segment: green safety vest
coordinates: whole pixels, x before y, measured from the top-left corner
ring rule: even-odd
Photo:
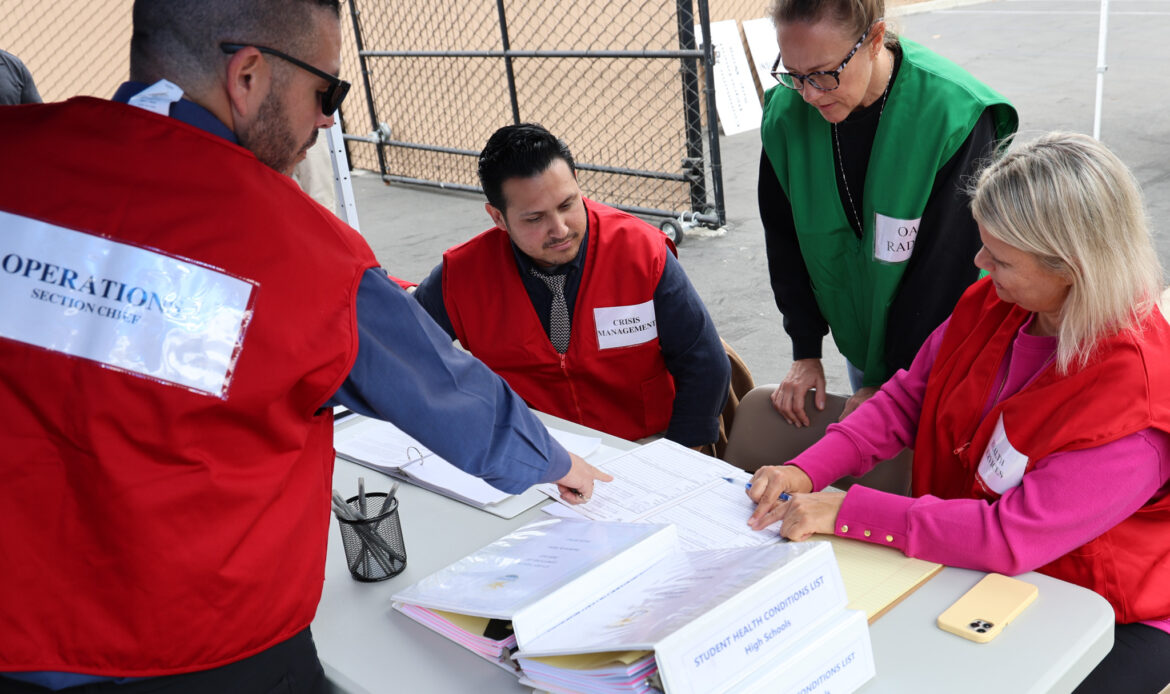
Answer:
[[[909,259],[937,172],[958,151],[985,110],[991,108],[999,140],[1014,134],[1019,120],[1007,99],[974,78],[961,67],[914,42],[901,39],[902,60],[876,132],[861,199],[863,231],[860,239],[851,227],[838,195],[831,125],[795,91],[778,85],[766,92],[761,138],[780,185],[791,202],[797,238],[819,308],[841,353],[865,373],[865,385],[879,385],[890,375],[885,358],[887,313]]]

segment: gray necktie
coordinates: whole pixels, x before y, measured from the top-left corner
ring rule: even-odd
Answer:
[[[552,299],[549,320],[549,336],[551,342],[558,353],[563,354],[567,351],[570,335],[570,322],[564,292],[564,287],[566,278],[565,274],[551,275],[543,274],[532,268],[531,274],[542,281],[548,288],[552,294]]]

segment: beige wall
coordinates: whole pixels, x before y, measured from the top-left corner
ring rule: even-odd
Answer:
[[[108,97],[128,77],[132,3],[127,0],[2,0],[0,14],[0,48],[20,57],[32,74],[42,98],[47,101],[61,100],[78,94]]]

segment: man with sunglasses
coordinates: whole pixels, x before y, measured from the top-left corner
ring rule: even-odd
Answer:
[[[1,534],[0,692],[41,692],[71,687],[107,692],[322,692],[326,686],[309,629],[321,593],[328,531],[334,404],[392,421],[440,455],[507,492],[554,480],[570,502],[584,500],[602,474],[558,445],[505,383],[481,363],[460,352],[408,295],[387,279],[362,237],[302,193],[286,174],[332,118],[348,87],[338,78],[340,37],[338,0],[137,0],[130,77],[112,101],[80,97],[63,103],[0,110],[0,151],[14,163],[0,174],[0,415]]]

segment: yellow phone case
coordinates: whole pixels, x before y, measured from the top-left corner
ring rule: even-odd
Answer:
[[[987,643],[993,639],[1021,612],[1035,599],[1038,593],[1037,587],[1029,583],[1002,575],[993,573],[987,575],[939,616],[936,622],[941,629],[979,643]]]

